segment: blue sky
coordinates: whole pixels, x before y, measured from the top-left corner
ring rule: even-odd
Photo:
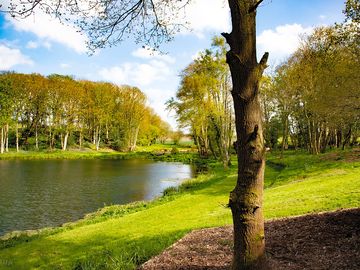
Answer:
[[[85,44],[86,36],[78,34],[73,27],[62,25],[57,21],[39,13],[24,20],[14,20],[8,15],[0,14],[0,70],[12,70],[17,72],[28,73],[36,72],[46,75],[54,73],[72,75],[78,79],[86,79],[98,81],[109,81],[118,84],[127,84],[139,87],[148,97],[149,105],[165,120],[176,127],[175,121],[172,115],[165,111],[165,101],[174,96],[179,84],[178,73],[187,66],[199,52],[209,47],[213,36],[225,31],[230,31],[228,6],[226,1],[220,0],[193,0],[193,4],[188,7],[187,18],[193,30],[178,34],[172,42],[163,46],[162,50],[169,53],[165,55],[156,54],[151,55],[139,45],[130,40],[122,43],[116,47],[103,49],[92,56],[88,56]],[[258,53],[260,57],[266,50],[270,52],[270,71],[294,51],[299,43],[299,35],[309,34],[315,26],[329,25],[343,20],[342,10],[344,5],[344,0],[264,0],[263,4],[259,7],[257,17]],[[0,4],[6,5],[7,0],[0,0]]]

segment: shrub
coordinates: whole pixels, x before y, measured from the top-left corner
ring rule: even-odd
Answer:
[[[171,154],[178,154],[179,152],[178,148],[176,147],[172,147],[171,152]]]

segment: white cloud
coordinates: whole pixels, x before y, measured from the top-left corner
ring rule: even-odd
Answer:
[[[195,0],[190,3],[186,10],[186,19],[189,24],[189,28],[199,37],[203,37],[205,32],[209,31],[213,31],[220,32],[229,31],[230,27],[230,12],[226,1],[220,0]]]
[[[285,60],[289,56],[297,49],[300,44],[300,36],[310,34],[314,28],[309,27],[305,28],[299,24],[293,24],[291,25],[287,24],[276,27],[275,31],[271,29],[263,31],[257,38],[258,51],[260,54],[266,51],[270,52],[270,63],[277,64],[281,61]]]
[[[39,47],[39,44],[37,42],[33,41],[29,41],[26,46],[26,48],[31,49],[35,49]]]
[[[70,65],[65,63],[61,63],[60,66],[61,68],[66,69],[70,68]]]
[[[44,41],[44,43],[43,41],[41,45],[46,48],[49,49],[50,49],[52,45],[51,44],[50,42],[46,41]]]
[[[119,66],[115,66],[110,68],[104,68],[99,71],[99,75],[104,79],[115,83],[120,85],[123,84],[128,84],[138,86],[147,86],[155,82],[163,81],[167,78],[172,74],[171,70],[165,62],[157,60],[152,60],[148,63],[125,63]]]
[[[161,88],[146,88],[143,90],[146,94],[148,98],[150,107],[154,109],[157,114],[163,119],[169,123],[173,128],[174,129],[176,129],[176,121],[174,117],[174,112],[170,112],[166,110],[166,107],[165,102],[175,95],[173,91],[169,89],[164,89],[163,87]]]
[[[36,49],[40,47],[44,47],[48,49],[52,48],[51,47],[51,43],[47,41],[40,41],[38,42],[34,41],[30,41],[26,44],[26,48],[31,49]]]
[[[33,61],[28,57],[22,54],[20,50],[16,49],[13,49],[6,46],[0,44],[0,70],[8,70],[12,68],[17,65],[33,65]]]
[[[175,63],[175,58],[165,54],[161,54],[161,53],[146,46],[146,47],[139,48],[136,50],[132,52],[132,55],[139,58],[144,59],[150,60],[153,59],[166,62],[171,64]]]
[[[321,15],[318,17],[322,20],[324,20],[328,17],[325,15]]]
[[[77,32],[76,28],[71,26],[61,24],[58,19],[52,18],[46,14],[38,10],[35,16],[30,16],[26,18],[17,20],[13,19],[10,15],[6,15],[6,20],[14,27],[16,31],[30,32],[36,35],[40,39],[42,40],[42,46],[49,48],[51,46],[50,42],[56,42],[64,45],[74,50],[78,53],[85,53],[87,49],[86,48],[86,37]],[[31,43],[27,45],[34,48],[35,46],[39,47],[41,45],[37,43]]]

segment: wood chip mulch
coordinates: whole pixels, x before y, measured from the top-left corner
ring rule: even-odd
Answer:
[[[265,224],[267,257],[272,269],[280,270],[320,269],[360,270],[360,208],[355,209],[343,210],[333,212],[323,213],[271,221]],[[151,259],[139,268],[143,270],[187,269],[191,270],[210,269],[217,270],[230,268],[232,253],[232,227],[223,227],[197,230],[190,233],[167,249],[161,254]]]

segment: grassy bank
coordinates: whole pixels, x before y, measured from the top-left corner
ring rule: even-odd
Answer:
[[[158,144],[148,146],[140,146],[133,152],[120,152],[112,150],[108,148],[104,148],[97,151],[91,148],[82,148],[81,150],[77,148],[73,148],[66,151],[58,150],[50,150],[28,151],[21,151],[17,152],[13,149],[0,155],[0,160],[32,160],[69,159],[129,159],[133,158],[142,159],[150,159],[162,161],[173,161],[190,162],[198,158],[194,151],[191,147],[184,145],[175,146],[170,144],[166,145]],[[171,150],[176,149],[175,154]]]
[[[0,269],[132,269],[156,254],[193,229],[231,224],[231,214],[226,206],[228,195],[236,181],[236,164],[227,171],[223,171],[220,166],[214,166],[209,174],[201,176],[182,185],[179,190],[169,189],[166,196],[154,202],[141,202],[126,206],[111,206],[101,210],[80,222],[57,229],[45,231],[34,236],[10,239],[2,242],[0,248]],[[334,210],[340,208],[360,207],[360,163],[358,157],[352,158],[345,155],[332,153],[318,156],[310,156],[304,153],[287,152],[283,160],[280,160],[276,154],[268,155],[268,161],[265,180],[265,215],[267,219],[306,214],[307,213]]]

